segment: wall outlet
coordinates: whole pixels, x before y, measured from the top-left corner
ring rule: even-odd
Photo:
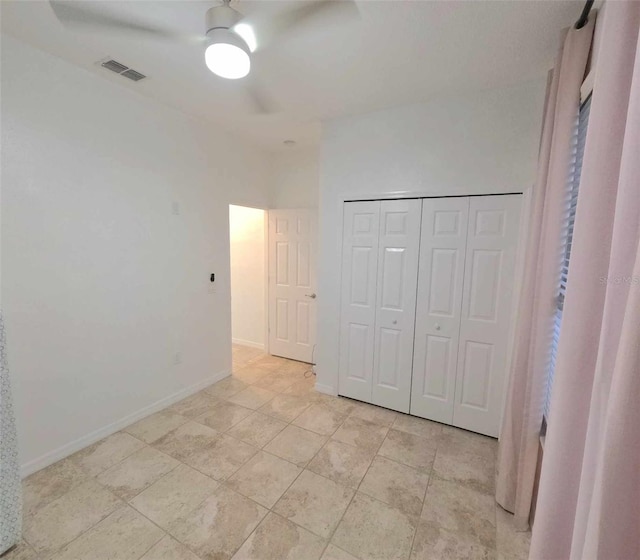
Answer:
[[[182,356],[181,352],[176,352],[174,355],[173,360],[173,364],[174,366],[179,365],[182,363]]]

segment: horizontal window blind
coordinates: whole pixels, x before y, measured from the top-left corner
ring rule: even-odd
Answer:
[[[567,283],[578,196],[591,101],[590,95],[580,108],[572,138],[571,161],[567,180],[560,246],[559,278],[555,312],[553,317],[552,326],[551,345],[547,370],[547,378],[544,411],[545,418],[549,421],[549,410],[555,372],[557,351],[562,321],[562,315],[567,288]]]

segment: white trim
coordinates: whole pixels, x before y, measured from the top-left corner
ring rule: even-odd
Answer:
[[[520,211],[520,226],[518,234],[518,244],[516,248],[516,262],[514,272],[514,290],[511,304],[512,308],[510,322],[509,334],[507,343],[506,372],[503,382],[503,397],[501,405],[501,411],[498,438],[500,437],[508,394],[508,389],[512,368],[512,363],[514,359],[515,333],[518,312],[522,295],[521,287],[524,281],[526,261],[526,252],[529,235],[529,230],[530,214],[533,201],[534,187],[532,186],[525,189],[522,195],[522,201]]]
[[[332,386],[323,384],[316,382],[315,385],[315,390],[318,392],[334,396],[337,396],[337,390]]]
[[[596,40],[598,37],[598,30],[599,20],[602,16],[602,10],[606,0],[597,0],[592,7],[590,14],[590,16],[596,16],[596,25],[591,47],[592,51],[589,71],[584,79],[580,89],[580,102],[583,103],[593,91],[595,79],[595,70],[596,72],[598,62],[597,57],[598,53],[596,52],[598,47]]]
[[[381,193],[374,193],[366,194],[356,193],[339,197],[339,202],[341,205],[346,202],[376,200],[390,200],[414,198],[433,198],[456,197],[479,196],[508,195],[506,194],[523,194],[523,188],[503,189],[493,192],[484,192],[470,191],[465,187],[457,189],[451,189],[444,193],[441,191],[389,191]]]
[[[263,251],[264,257],[264,279],[263,290],[264,308],[265,312],[263,329],[264,333],[264,351],[270,355],[270,325],[269,302],[269,241],[269,224],[270,218],[269,209],[264,209],[263,225],[264,231],[263,237],[264,241],[264,246]]]
[[[232,343],[253,348],[259,349],[264,351],[265,349],[265,344],[261,343],[254,342],[242,339],[236,338],[232,338]]]
[[[134,423],[143,418],[161,410],[229,376],[231,372],[226,369],[195,384],[181,390],[99,429],[89,433],[75,440],[48,452],[26,463],[21,466],[21,474],[23,478],[52,464],[71,455],[76,452]]]
[[[596,69],[592,68],[587,75],[584,80],[581,86],[580,91],[580,100],[582,104],[585,101],[593,91],[594,84],[595,78],[595,70]]]

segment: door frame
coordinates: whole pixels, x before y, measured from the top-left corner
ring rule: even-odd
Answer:
[[[265,353],[271,356],[270,347],[269,327],[270,323],[269,294],[270,287],[269,284],[269,220],[269,213],[270,209],[266,208],[265,211],[265,217],[263,225],[264,229],[264,287],[265,285],[264,294],[265,322],[264,327]]]
[[[344,234],[344,204],[348,202],[368,201],[418,198],[420,199],[431,198],[474,197],[505,195],[522,195],[521,212],[521,225],[518,242],[516,248],[516,260],[514,282],[516,286],[521,286],[524,273],[524,250],[526,246],[527,231],[526,226],[528,222],[532,200],[532,186],[524,188],[498,189],[492,192],[479,192],[464,188],[456,188],[445,194],[440,191],[420,190],[416,191],[408,190],[345,194],[341,195],[337,198],[337,205],[339,220],[338,226],[337,253],[340,283],[342,282],[343,273],[342,266],[343,251],[342,242]],[[513,295],[510,331],[512,334],[515,324],[520,295],[520,289]],[[340,377],[336,373],[336,385],[335,390],[329,390],[330,387],[323,385],[318,388],[323,392],[340,395]],[[513,354],[513,335],[508,339],[507,362],[507,368],[511,365]],[[504,379],[503,402],[501,414],[501,424],[506,400],[507,387],[509,379],[509,371]],[[341,314],[342,307],[342,294],[340,290],[338,310]],[[338,353],[342,352],[338,336]]]
[[[264,353],[270,354],[269,350],[268,327],[269,323],[268,308],[268,213],[269,209],[264,205],[256,204],[243,201],[229,201],[227,204],[227,234],[226,245],[229,250],[227,262],[228,264],[228,272],[227,283],[228,289],[230,321],[229,334],[230,344],[229,351],[231,352],[234,343],[232,333],[232,311],[231,300],[232,296],[231,287],[231,231],[229,215],[229,207],[234,206],[264,211],[263,230],[263,234],[264,246],[263,250],[264,258],[264,268],[263,291],[265,316],[264,327]]]

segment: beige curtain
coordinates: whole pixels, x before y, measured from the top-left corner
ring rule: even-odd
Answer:
[[[627,560],[640,559],[640,169],[640,1],[607,2],[599,24],[601,36],[585,150],[557,364],[530,556],[534,560],[587,559]]]
[[[581,30],[571,29],[564,32],[562,43],[547,93],[536,184],[533,192],[524,277],[521,289],[507,402],[500,439],[496,499],[501,506],[515,514],[514,523],[521,529],[528,528],[542,420],[547,366],[549,354],[551,326],[555,309],[558,280],[559,244],[571,153],[572,138],[580,102],[580,89],[584,76],[593,34],[595,13]]]

